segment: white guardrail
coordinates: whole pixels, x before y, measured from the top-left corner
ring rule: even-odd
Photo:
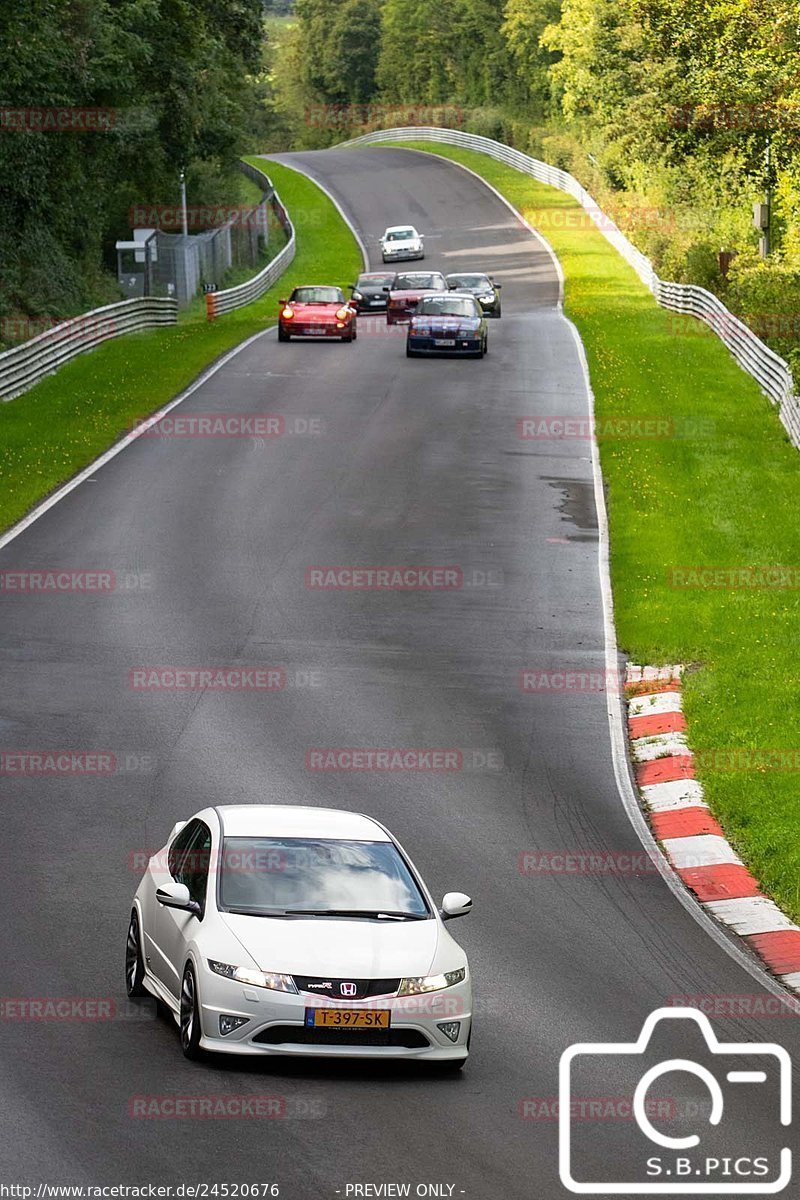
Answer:
[[[20,395],[67,362],[105,341],[120,335],[177,323],[177,302],[170,298],[134,298],[99,308],[59,323],[19,345],[0,353],[0,401],[8,401]]]
[[[243,172],[267,192],[269,202],[287,236],[287,243],[273,260],[260,272],[242,284],[206,295],[207,316],[209,320],[248,304],[259,298],[272,286],[288,267],[294,258],[296,251],[296,239],[294,227],[267,175],[248,163],[241,163]]]
[[[635,247],[572,175],[489,138],[444,128],[414,126],[375,131],[340,144],[339,148],[414,140],[449,144],[480,152],[573,196],[589,215],[600,231],[636,272],[660,305],[672,311],[692,316],[706,323],[719,337],[743,369],[750,374],[778,408],[781,420],[793,445],[800,450],[800,399],[794,392],[792,373],[788,364],[765,344],[746,324],[731,313],[716,295],[698,286],[667,282],[660,279],[648,258]]]

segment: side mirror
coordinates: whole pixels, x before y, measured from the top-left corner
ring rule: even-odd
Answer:
[[[388,287],[384,286],[381,290],[385,293],[388,293],[392,290]]]
[[[470,897],[463,893],[457,892],[446,893],[443,898],[440,913],[442,919],[447,920],[469,914],[472,909],[472,901]]]
[[[494,281],[492,281],[495,288],[499,290],[503,287],[502,283],[494,283]]]
[[[198,916],[202,910],[198,902],[192,899],[188,888],[185,884],[171,882],[157,888],[156,895],[157,901],[165,907],[186,911]]]
[[[288,300],[286,299],[280,299],[279,298],[278,303],[280,306],[284,306],[288,304]]]

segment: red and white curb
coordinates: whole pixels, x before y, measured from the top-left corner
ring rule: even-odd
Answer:
[[[695,777],[694,759],[688,744],[681,696],[682,666],[655,668],[629,665],[625,676],[629,734],[635,777],[655,835],[673,868],[706,911],[741,937],[786,986],[800,993],[800,929],[760,890],[758,884],[736,853],[704,800],[702,787]]]

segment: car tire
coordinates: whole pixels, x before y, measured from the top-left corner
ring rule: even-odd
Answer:
[[[290,334],[286,331],[279,324],[278,329],[278,340],[281,342],[288,342],[290,339]]]
[[[145,971],[141,948],[141,940],[138,911],[134,908],[131,913],[126,944],[125,980],[127,996],[131,998],[137,998],[145,996],[147,992],[143,985]]]
[[[502,314],[502,309],[500,305],[498,305],[495,310],[494,314],[495,318],[500,318]]]
[[[186,963],[181,986],[179,1022],[181,1049],[185,1058],[195,1061],[203,1056],[200,1048],[201,1028],[198,995],[194,969],[191,963]]]
[[[406,346],[406,357],[412,358],[417,356],[417,352],[411,348],[407,343]]]

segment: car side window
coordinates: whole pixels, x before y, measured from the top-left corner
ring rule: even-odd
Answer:
[[[179,881],[186,885],[192,899],[204,907],[210,863],[212,837],[210,829],[202,822],[198,821],[196,833],[183,859]]]
[[[198,820],[194,819],[188,823],[176,836],[170,846],[168,853],[168,869],[170,874],[176,882],[183,882],[180,872],[186,853],[195,837],[201,824]]]

